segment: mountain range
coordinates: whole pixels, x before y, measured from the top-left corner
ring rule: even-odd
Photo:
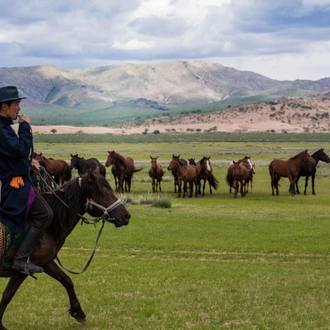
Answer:
[[[0,86],[11,85],[17,86],[21,94],[28,98],[23,103],[27,113],[37,124],[102,125],[112,125],[116,123],[156,116],[165,112],[176,114],[197,109],[201,112],[211,111],[246,102],[275,100],[283,97],[292,98],[327,93],[330,89],[330,78],[324,78],[316,81],[308,80],[282,81],[271,79],[259,74],[248,71],[241,71],[218,64],[201,61],[171,61],[162,63],[139,64],[127,63],[95,68],[66,70],[52,66],[38,66],[28,67],[0,68]]]

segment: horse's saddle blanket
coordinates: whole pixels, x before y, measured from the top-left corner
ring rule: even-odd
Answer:
[[[11,269],[10,266],[13,258],[16,252],[24,237],[24,230],[14,234],[9,227],[0,222],[0,277],[9,277],[16,276],[17,272]]]

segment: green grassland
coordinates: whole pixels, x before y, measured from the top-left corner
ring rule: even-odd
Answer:
[[[110,149],[135,159],[136,167],[145,167],[133,176],[132,193],[117,197],[136,200],[152,194],[148,170],[151,155],[157,157],[165,169],[165,175],[160,196],[171,200],[172,208],[161,209],[147,204],[127,202],[126,206],[132,217],[128,227],[116,228],[107,223],[99,243],[95,257],[87,272],[81,275],[70,275],[74,282],[76,291],[87,317],[87,326],[82,326],[68,315],[68,299],[61,285],[43,274],[38,275],[38,281],[29,277],[14,297],[4,316],[4,325],[10,329],[84,329],[88,330],[125,329],[281,329],[330,329],[330,221],[329,214],[330,164],[318,163],[315,188],[317,195],[311,195],[311,181],[305,195],[290,196],[288,180],[283,178],[280,183],[280,196],[272,196],[267,164],[274,158],[288,159],[306,148],[312,153],[323,147],[330,154],[330,142],[206,142],[197,141],[172,143],[59,143],[37,142],[34,149],[48,157],[70,160],[70,153],[77,153],[85,158],[96,157],[104,163]],[[199,158],[211,155],[214,176],[219,180],[219,188],[210,195],[207,187],[205,197],[179,198],[173,193],[173,178],[166,168],[173,154],[179,154],[184,158]],[[66,242],[59,256],[64,265],[78,272],[83,268],[93,249],[99,226],[78,225]],[[245,156],[249,155],[256,168],[253,190],[245,197],[234,198],[225,182],[225,178],[228,162]],[[113,179],[108,168],[107,179],[113,186]],[[304,178],[300,178],[300,190],[303,191]],[[7,279],[1,279],[1,288],[5,287]]]

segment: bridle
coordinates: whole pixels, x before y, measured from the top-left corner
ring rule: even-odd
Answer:
[[[109,222],[115,220],[115,218],[110,217],[110,214],[108,214],[119,206],[123,204],[122,203],[120,199],[117,200],[109,206],[107,207],[105,207],[97,203],[91,199],[87,198],[86,207],[86,212],[94,206],[102,210],[103,211],[103,215],[98,218],[96,218],[98,222],[100,220]]]

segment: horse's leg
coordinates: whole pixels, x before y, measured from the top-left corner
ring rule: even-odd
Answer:
[[[71,316],[75,318],[79,323],[86,324],[86,316],[82,309],[78,299],[75,292],[74,285],[72,281],[68,275],[62,271],[59,267],[54,261],[50,261],[50,262],[43,266],[45,273],[61,283],[66,290],[69,298],[70,306],[69,312]]]
[[[161,192],[161,178],[158,179],[159,192]]]
[[[17,278],[11,278],[8,283],[2,295],[2,298],[0,304],[0,330],[6,330],[2,322],[3,316],[8,305],[11,301],[17,291],[26,278],[28,276],[27,275],[19,273]]]
[[[203,182],[203,186],[202,190],[203,188],[202,192],[202,196],[205,196],[205,192],[206,180],[208,179],[204,179]]]
[[[311,175],[312,187],[312,194],[315,195],[316,195],[314,187],[315,177],[315,173]]]
[[[185,180],[183,180],[183,192],[182,196],[184,199],[187,192],[187,181]]]
[[[180,179],[178,179],[178,189],[177,190],[178,194],[178,198],[180,198],[181,194],[182,184],[182,180]]]
[[[154,194],[155,192],[155,180],[153,176],[152,178],[152,190]]]
[[[295,186],[296,188],[296,193],[299,194],[300,194],[298,182],[300,178],[300,176],[298,176],[296,180]]]
[[[308,185],[308,181],[309,177],[310,176],[306,175],[305,182],[304,195],[306,195]],[[312,192],[313,190],[313,181],[312,183]]]

